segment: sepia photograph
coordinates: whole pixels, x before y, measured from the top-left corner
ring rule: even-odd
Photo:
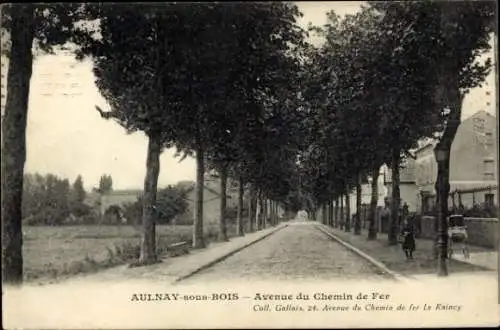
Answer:
[[[405,1],[196,2],[6,3],[0,6],[1,54],[1,159],[2,315],[4,329],[134,329],[492,327],[500,327],[499,214],[498,6],[496,1],[452,0]]]

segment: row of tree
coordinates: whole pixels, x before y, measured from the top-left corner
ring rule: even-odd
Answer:
[[[70,214],[79,217],[89,214],[90,208],[84,202],[86,193],[83,186],[82,176],[78,176],[72,186],[67,179],[62,179],[52,174],[43,175],[37,174],[26,174],[24,177],[24,184],[22,204],[22,214],[24,223],[32,225],[58,225],[63,223]]]
[[[37,174],[25,174],[24,179],[24,184],[22,205],[23,225],[47,225],[54,226],[68,224],[121,224],[124,218],[127,224],[136,225],[140,224],[142,212],[142,199],[140,196],[135,202],[122,205],[110,205],[101,215],[100,204],[91,205],[85,201],[87,193],[84,188],[82,176],[78,176],[72,185],[68,179],[62,179],[52,174],[43,175]],[[181,187],[169,186],[158,191],[158,196],[155,209],[158,224],[169,224],[174,217],[181,215],[187,210],[188,204],[187,197],[188,191]],[[110,186],[105,183],[110,181],[110,175],[103,175],[98,188],[93,188],[93,191],[105,194]]]
[[[23,180],[22,211],[22,219],[25,224],[34,225],[59,225],[67,222],[68,217],[73,217],[80,220],[72,221],[76,223],[96,223],[97,219],[98,210],[92,210],[90,205],[85,203],[87,193],[84,187],[82,176],[78,175],[74,182],[71,185],[68,179],[63,179],[53,174],[49,174],[43,175],[36,173],[34,174],[25,174]],[[112,191],[112,180],[110,175],[103,175],[100,179],[98,187],[93,188],[93,191],[105,194]],[[82,219],[88,216],[94,217],[92,219]]]
[[[33,58],[32,45],[49,52],[55,44],[75,43],[77,57],[92,59],[97,87],[110,106],[107,112],[96,106],[103,117],[117,121],[128,131],[141,131],[148,137],[148,145],[142,214],[141,264],[156,263],[155,234],[155,211],[160,154],[164,148],[175,147],[181,156],[196,156],[197,172],[193,244],[197,249],[205,246],[203,235],[203,191],[205,171],[215,169],[221,177],[221,201],[220,238],[226,241],[225,208],[227,177],[239,181],[238,234],[243,235],[243,192],[249,190],[249,229],[261,228],[266,219],[256,217],[257,205],[264,211],[271,209],[271,223],[276,223],[277,204],[294,210],[305,204],[313,211],[345,196],[369,175],[376,177],[381,164],[390,164],[393,172],[393,214],[399,206],[398,171],[401,159],[419,138],[438,132],[438,178],[436,186],[441,204],[439,222],[443,224],[447,209],[449,149],[460,120],[461,102],[466,92],[480,83],[490,68],[490,63],[479,64],[474,61],[478,55],[489,49],[488,38],[493,26],[494,4],[487,2],[468,2],[454,3],[423,1],[371,3],[358,13],[341,19],[334,12],[328,15],[329,23],[317,31],[326,38],[325,44],[317,49],[305,42],[306,32],[295,24],[301,14],[295,4],[278,2],[240,4],[203,3],[186,6],[177,4],[30,4],[2,6],[2,28],[9,30],[11,40],[6,109],[3,120],[2,199],[4,279],[13,283],[22,279],[21,207],[28,97]],[[440,239],[443,244],[447,230],[440,226]],[[396,238],[394,227],[389,236],[392,244]],[[360,225],[355,221],[355,233],[359,233]]]
[[[240,187],[238,234],[243,235],[243,222],[242,215],[244,186],[250,184],[250,230],[253,230],[257,201],[260,200],[261,214],[266,214],[267,200],[272,200],[270,207],[275,220],[276,208],[275,201],[283,199],[289,190],[289,177],[294,177],[297,137],[293,132],[293,125],[297,124],[297,92],[295,84],[300,65],[299,53],[303,45],[303,31],[295,25],[295,17],[299,14],[296,6],[283,3],[253,4],[243,6],[232,4],[201,4],[193,6],[182,6],[171,4],[156,6],[143,6],[139,12],[136,5],[116,7],[102,6],[89,8],[101,19],[100,40],[88,39],[82,42],[81,54],[92,56],[97,86],[110,105],[111,111],[106,112],[97,107],[103,117],[114,119],[128,130],[144,132],[148,139],[147,171],[144,188],[143,209],[143,231],[140,262],[146,264],[156,262],[154,211],[160,154],[165,147],[176,147],[180,155],[194,155],[197,165],[193,247],[202,249],[205,245],[203,226],[203,199],[205,171],[212,169],[217,171],[221,181],[220,240],[227,240],[226,217],[226,196],[228,177],[238,179]],[[266,219],[262,218],[256,220],[256,227],[261,228]],[[130,35],[131,26],[136,33]]]
[[[356,14],[341,18],[333,12],[328,13],[328,23],[322,27],[310,27],[325,38],[325,43],[317,49],[311,49],[305,68],[309,75],[303,94],[311,112],[309,141],[301,154],[302,187],[307,193],[311,212],[318,206],[323,206],[323,215],[331,214],[331,209],[345,201],[347,216],[345,230],[350,231],[349,193],[356,189],[356,210],[361,210],[361,185],[367,176],[372,176],[372,192],[369,239],[376,238],[374,218],[377,201],[377,180],[381,166],[385,164],[391,168],[392,180],[391,219],[388,238],[390,244],[397,244],[396,236],[398,213],[400,206],[399,171],[403,157],[411,156],[411,151],[423,137],[437,139],[435,152],[438,168],[436,186],[439,208],[436,230],[438,235],[440,274],[446,275],[445,263],[446,253],[450,149],[461,118],[463,99],[470,89],[481,85],[491,68],[491,59],[479,63],[478,57],[491,49],[489,42],[494,25],[495,5],[491,2],[458,2],[419,1],[415,2],[371,2]],[[361,234],[360,215],[357,211],[354,223],[354,234]]]
[[[118,6],[107,4],[41,4],[11,5],[2,7],[2,27],[9,31],[11,44],[6,108],[3,124],[2,200],[4,279],[9,282],[22,281],[21,199],[25,150],[25,135],[28,97],[33,58],[32,45],[38,50],[51,52],[54,46],[70,42],[76,45],[78,59],[89,57],[93,61],[97,87],[110,105],[110,112],[97,107],[103,117],[115,120],[129,131],[142,131],[148,137],[147,167],[142,204],[142,231],[140,263],[146,264],[156,262],[155,236],[155,211],[160,154],[164,148],[175,147],[184,156],[195,155],[197,164],[196,201],[193,237],[193,244],[197,249],[205,246],[203,235],[203,184],[205,170],[215,169],[221,177],[221,239],[228,239],[225,224],[225,195],[227,178],[232,177],[239,181],[238,234],[243,235],[243,195],[246,187],[250,190],[249,230],[262,227],[266,219],[256,217],[258,203],[262,211],[270,210],[272,222],[276,223],[277,203],[298,200],[288,198],[288,193],[297,182],[296,152],[301,136],[299,128],[303,115],[297,106],[301,53],[304,47],[304,31],[295,24],[300,13],[294,4],[276,2],[272,3],[228,4],[209,3],[185,6],[176,4],[125,4]]]

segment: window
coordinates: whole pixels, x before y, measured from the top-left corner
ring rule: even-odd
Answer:
[[[494,202],[494,194],[490,193],[486,193],[488,194],[485,194],[485,205],[489,207],[493,207],[495,203]]]
[[[474,118],[473,123],[473,130],[476,132],[484,132],[485,127],[484,120],[485,119],[479,118]],[[476,141],[475,142],[477,141],[477,137],[475,137]]]
[[[487,173],[493,173],[494,171],[494,163],[493,159],[485,159],[483,160],[484,168],[484,172]]]
[[[492,132],[485,132],[485,140],[486,138],[485,144],[490,146],[493,145],[493,139]]]
[[[495,177],[494,179],[494,173],[484,173],[484,180],[487,181],[494,181]]]

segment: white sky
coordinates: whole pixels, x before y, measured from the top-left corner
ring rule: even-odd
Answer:
[[[147,142],[142,132],[129,135],[115,122],[102,120],[95,110],[95,104],[107,109],[106,101],[101,97],[94,84],[90,61],[78,62],[71,56],[55,55],[38,57],[34,64],[30,93],[27,138],[27,161],[25,169],[28,172],[53,173],[73,181],[78,174],[82,175],[87,189],[97,185],[99,177],[104,173],[112,174],[114,189],[142,188],[145,175],[145,169]],[[333,9],[341,15],[358,11],[361,2],[299,2],[299,7],[305,16],[298,22],[305,27],[310,20],[315,25],[321,25],[326,22],[326,12]],[[182,180],[195,180],[195,160],[187,157],[181,164],[173,155],[174,151],[166,150],[161,157],[161,167],[159,179],[159,187]],[[494,94],[495,83],[493,72],[487,80],[490,96],[486,96],[485,88],[473,91],[465,100],[463,117],[467,117],[479,110],[484,109],[494,114],[495,101]],[[490,102],[490,106],[486,107],[486,102]]]

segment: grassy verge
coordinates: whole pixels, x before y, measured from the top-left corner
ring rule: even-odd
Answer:
[[[91,273],[120,265],[133,264],[138,260],[140,253],[140,229],[127,226],[65,226],[63,227],[25,227],[27,234],[24,245],[25,267],[25,278],[26,282],[35,281],[41,282],[70,277],[78,274]],[[192,226],[157,226],[157,254],[160,259],[167,257],[167,246],[174,243],[186,241],[191,249],[192,235]],[[219,241],[219,228],[217,224],[210,224],[205,229],[205,239],[208,247],[210,243]],[[236,225],[229,222],[227,230],[229,239],[236,237]]]

